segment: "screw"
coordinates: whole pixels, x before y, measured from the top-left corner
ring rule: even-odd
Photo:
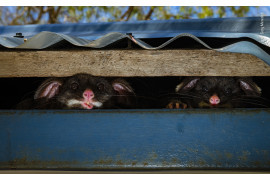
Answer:
[[[20,33],[15,33],[17,34],[13,37],[21,38],[23,38],[25,37],[21,34],[23,33],[18,32]]]

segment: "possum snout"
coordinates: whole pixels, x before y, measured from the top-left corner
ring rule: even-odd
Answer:
[[[214,95],[210,97],[209,101],[211,105],[216,105],[220,103],[220,99],[215,93]]]
[[[83,94],[83,97],[87,100],[92,100],[90,99],[94,98],[94,94],[92,90],[88,89],[86,89]]]

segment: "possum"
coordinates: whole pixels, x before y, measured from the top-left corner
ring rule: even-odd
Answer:
[[[172,109],[200,108],[239,108],[268,107],[262,102],[261,93],[261,88],[253,81],[251,77],[185,77],[181,83],[177,85],[175,91],[177,96],[170,98],[169,102],[166,107]]]
[[[89,110],[94,109],[122,108],[131,108],[134,100],[135,94],[131,86],[124,79],[120,78],[110,80],[100,77],[93,76],[88,74],[77,74],[70,77],[60,78],[50,78],[44,81],[38,88],[35,93],[34,98],[25,100],[17,105],[17,109],[85,109]]]

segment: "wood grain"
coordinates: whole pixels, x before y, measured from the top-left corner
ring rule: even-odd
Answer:
[[[72,75],[76,73],[88,73],[99,76],[121,76],[125,77],[134,76],[270,76],[270,67],[260,59],[252,55],[236,53],[223,53],[210,50],[181,50],[176,50],[91,50],[78,50],[42,51],[10,51],[0,52],[0,77],[45,77],[54,76],[59,77]]]

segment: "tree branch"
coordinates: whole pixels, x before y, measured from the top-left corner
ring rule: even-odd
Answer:
[[[20,15],[18,15],[11,21],[10,25],[14,25],[17,24],[17,20],[23,16],[28,9],[26,6],[23,11]]]
[[[133,6],[132,6],[129,11],[127,17],[125,21],[128,21],[134,8]]]
[[[150,7],[150,9],[146,16],[145,15],[145,20],[149,20],[151,16],[154,11],[154,7]]]
[[[38,23],[41,19],[44,13],[42,5],[40,8],[39,6],[39,14],[36,20],[34,20],[29,24],[34,24]]]
[[[47,23],[53,24],[54,22],[54,17],[53,19],[54,13],[54,7],[48,7],[49,18],[49,22]]]
[[[121,16],[120,21],[123,21],[126,16],[128,17],[124,20],[127,21],[129,19],[132,12],[134,8],[134,6],[130,6],[126,12]]]
[[[62,6],[59,6],[56,11],[56,18],[58,16],[61,10]]]
[[[54,18],[54,23],[57,22],[57,17],[58,17],[62,7],[60,5],[59,8],[58,6],[56,10],[53,18]]]

